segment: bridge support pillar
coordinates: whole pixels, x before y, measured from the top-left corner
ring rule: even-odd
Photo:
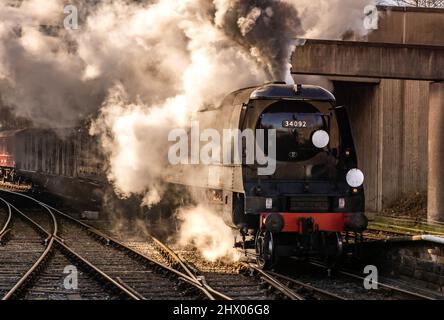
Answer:
[[[434,82],[430,84],[430,94],[428,120],[428,169],[427,192],[428,196],[427,213],[429,222],[437,221],[444,222],[444,82]]]

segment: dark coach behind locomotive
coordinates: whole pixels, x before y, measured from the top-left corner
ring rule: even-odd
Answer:
[[[336,107],[335,96],[321,87],[302,85],[287,85],[283,83],[271,83],[263,86],[243,89],[228,95],[218,108],[208,108],[199,112],[196,118],[201,129],[216,129],[222,137],[223,129],[276,129],[276,169],[273,174],[264,176],[258,175],[259,165],[236,164],[182,165],[173,171],[171,182],[187,185],[200,194],[200,199],[205,195],[212,207],[221,214],[228,225],[239,230],[243,240],[242,247],[254,243],[259,264],[263,267],[271,266],[281,256],[321,254],[327,257],[340,255],[342,248],[342,231],[360,233],[368,226],[364,212],[363,174],[357,167],[357,159],[347,115],[344,107]],[[245,157],[245,146],[243,146],[243,157]],[[264,154],[268,151],[265,145]],[[254,241],[247,240],[253,237]]]
[[[89,199],[99,203],[102,196],[102,190],[106,180],[103,170],[103,158],[98,147],[98,141],[89,136],[86,130],[80,128],[48,129],[29,128],[20,130],[0,132],[0,172],[6,174],[0,177],[9,182],[19,184],[24,181],[31,181],[36,190],[45,189],[54,194],[73,199]],[[14,173],[12,179],[10,173]]]
[[[14,156],[14,138],[17,132],[21,132],[18,130],[9,130],[5,131],[1,131],[0,134],[0,178],[1,182],[9,182],[14,183],[16,179],[16,172],[15,170],[16,164]]]

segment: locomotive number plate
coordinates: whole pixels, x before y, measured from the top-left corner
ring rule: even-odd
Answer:
[[[307,128],[307,123],[306,121],[290,120],[286,120],[282,122],[282,127],[285,128]]]

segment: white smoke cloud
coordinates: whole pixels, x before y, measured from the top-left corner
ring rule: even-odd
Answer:
[[[70,53],[70,44],[69,39],[54,31],[43,32],[44,26],[55,25],[63,18],[63,6],[61,1],[30,0],[22,2],[21,7],[10,7],[2,1],[0,5],[0,94],[4,103],[12,107],[15,114],[47,125],[72,124],[72,120],[84,117],[100,103],[101,99],[97,93],[91,94],[98,84],[80,81],[77,74],[83,67],[82,60]]]
[[[214,262],[219,259],[224,258],[225,262],[233,262],[238,261],[240,257],[238,251],[233,248],[233,240],[234,236],[232,230],[225,226],[222,218],[204,206],[198,206],[193,208],[182,209],[179,214],[179,219],[183,220],[179,231],[178,244],[182,246],[193,245],[199,250],[203,257],[209,261]]]
[[[344,33],[349,32],[354,32],[358,38],[368,33],[364,26],[363,20],[364,16],[364,8],[368,5],[377,3],[377,0],[340,0],[326,1],[296,0],[292,2],[297,6],[305,33],[303,37],[307,38],[330,39],[341,39]]]
[[[139,194],[144,196],[143,205],[151,206],[161,199],[163,190],[162,182],[167,159],[167,132],[172,128],[185,125],[192,114],[206,104],[217,104],[224,95],[238,88],[261,83],[268,80],[285,80],[291,83],[289,59],[294,48],[293,38],[301,37],[340,38],[344,32],[351,30],[362,34],[363,8],[373,0],[260,0],[165,0],[149,1],[107,0],[91,2],[77,1],[80,11],[80,30],[66,30],[62,28],[64,0],[24,0],[20,7],[10,7],[2,1],[0,5],[0,96],[2,101],[13,108],[14,114],[33,120],[35,124],[47,126],[71,126],[88,117],[94,118],[90,132],[100,138],[102,148],[108,159],[107,174],[117,193],[123,197]],[[184,222],[185,226],[201,217],[210,219],[202,208],[196,208]],[[229,229],[224,230],[221,239],[225,239]],[[216,225],[214,218],[207,224]],[[41,25],[57,26],[49,29]]]
[[[86,1],[50,0],[23,0],[18,7],[9,6],[7,1],[0,1],[0,94],[3,102],[12,107],[16,115],[32,119],[36,124],[50,126],[71,126],[96,112],[117,82],[121,83],[133,103],[139,98],[149,107],[179,95],[187,96],[192,88],[192,105],[217,101],[222,94],[238,87],[268,80],[286,80],[290,83],[288,59],[294,47],[292,39],[296,37],[340,38],[343,33],[351,30],[359,34],[365,33],[362,22],[363,8],[374,0],[264,0],[260,1],[230,0],[187,0],[181,1],[165,0],[141,1],[119,0]],[[63,30],[63,6],[72,2],[79,7],[80,30]],[[194,101],[198,96],[201,101]]]

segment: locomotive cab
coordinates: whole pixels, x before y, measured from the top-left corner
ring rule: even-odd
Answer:
[[[269,84],[252,91],[240,117],[240,129],[264,129],[266,142],[269,129],[275,129],[275,151],[276,169],[271,175],[261,175],[257,172],[260,165],[243,165],[242,170],[243,185],[245,192],[240,198],[242,210],[233,210],[233,221],[244,235],[254,236],[254,244],[258,264],[262,267],[268,267],[277,262],[278,258],[286,256],[302,256],[321,255],[327,259],[336,258],[342,254],[342,234],[350,232],[357,235],[367,228],[367,219],[364,214],[365,205],[363,184],[364,176],[357,166],[357,159],[350,128],[345,108],[336,106],[334,95],[322,88],[313,86]],[[265,143],[262,150],[265,155],[270,156],[269,144]]]

